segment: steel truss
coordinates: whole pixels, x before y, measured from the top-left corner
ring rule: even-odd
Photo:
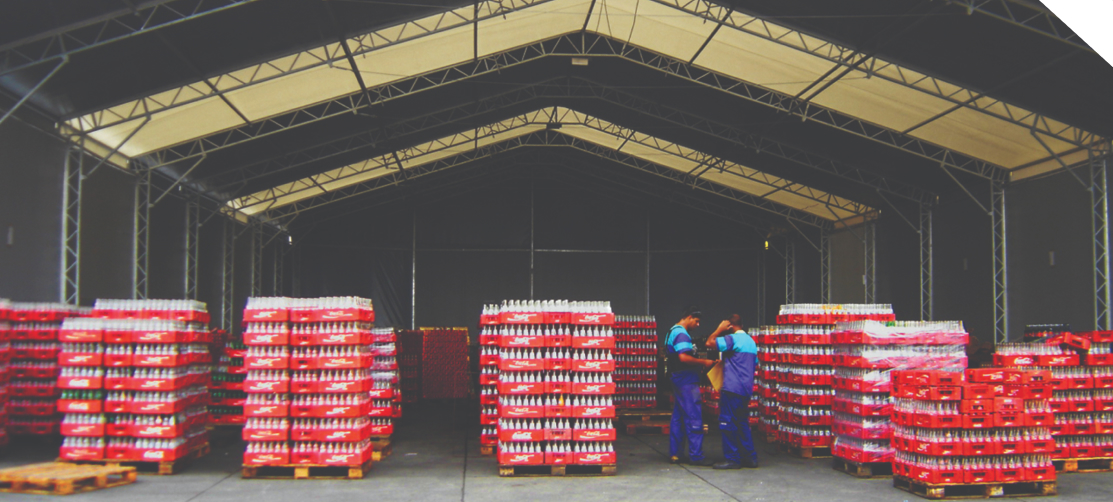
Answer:
[[[577,56],[620,57],[646,67],[759,104],[896,148],[945,166],[965,171],[987,179],[1003,179],[1006,172],[998,166],[875,124],[811,103],[803,109],[797,108],[794,97],[721,74],[695,67],[677,59],[651,52],[605,36],[587,33],[575,33],[557,37],[432,72],[371,88],[366,93],[362,92],[332,100],[147,154],[142,160],[148,167],[153,168],[195,157],[346,113],[353,113],[380,103],[478,76],[498,72],[506,68],[551,56]],[[146,118],[149,111],[130,115],[129,119]]]
[[[151,191],[152,187],[151,170],[141,170],[136,173],[136,184],[134,204],[134,224],[133,247],[134,266],[133,271],[133,299],[147,299],[149,290],[149,246]]]
[[[991,203],[993,266],[994,318],[994,343],[1003,343],[1008,341],[1008,279],[1007,256],[1006,199],[1004,182],[991,182]]]
[[[270,292],[271,296],[282,296],[283,272],[282,268],[283,266],[284,254],[280,251],[280,247],[279,243],[275,243],[272,247],[272,287]]]
[[[831,238],[830,231],[824,228],[820,230],[819,247],[820,269],[820,303],[823,304],[831,303],[831,285],[830,281],[831,271]]]
[[[922,203],[919,207],[919,217],[920,265],[920,316],[922,321],[929,321],[934,319],[933,272],[933,210],[931,206]]]
[[[253,223],[251,224],[252,240],[252,257],[251,296],[255,297],[262,296],[263,292],[263,269],[265,244],[264,240],[265,236],[261,225]]]
[[[766,253],[763,252],[759,254],[758,294],[758,312],[757,325],[760,326],[765,325],[766,297],[767,297],[766,284]]]
[[[19,40],[0,46],[0,75],[16,72],[44,62],[61,58],[93,48],[98,47],[137,35],[184,22],[250,2],[254,0],[149,0],[140,2],[129,2],[127,7],[103,14],[94,18]]]
[[[968,13],[977,12],[1006,22],[1035,33],[1060,41],[1078,49],[1091,53],[1095,53],[1070,27],[1051,12],[1030,2],[1020,2],[1013,0],[949,0],[949,3],[965,8]]]
[[[335,190],[326,191],[315,196],[269,210],[265,213],[268,221],[288,219],[308,210],[400,183],[504,152],[527,146],[554,146],[569,147],[610,160],[723,197],[769,212],[781,217],[816,227],[831,226],[829,221],[814,215],[789,208],[760,197],[726,187],[677,170],[553,131],[541,130],[469,150],[459,154],[400,170],[362,182],[351,184]]]
[[[185,246],[184,289],[184,298],[196,300],[199,276],[198,262],[199,258],[199,232],[201,221],[201,205],[199,197],[192,197],[187,200],[185,215]]]
[[[863,225],[864,265],[863,283],[864,289],[864,303],[875,303],[876,299],[876,220],[872,220]]]
[[[796,272],[795,249],[794,242],[790,239],[786,239],[786,244],[784,256],[785,263],[786,293],[785,298],[786,304],[794,304],[796,301]]]
[[[1091,188],[1092,228],[1094,263],[1094,300],[1095,330],[1111,330],[1111,325],[1110,309],[1111,305],[1111,282],[1109,255],[1110,238],[1109,233],[1109,217],[1107,157],[1091,159]]]
[[[235,221],[230,219],[221,219],[223,226],[223,235],[221,309],[221,326],[227,333],[232,333],[234,326],[234,301],[235,271],[236,225]]]
[[[84,151],[76,145],[72,145],[67,151],[64,167],[65,184],[63,194],[62,258],[61,277],[61,291],[60,302],[76,306],[80,303],[81,223],[82,193],[84,170]]]

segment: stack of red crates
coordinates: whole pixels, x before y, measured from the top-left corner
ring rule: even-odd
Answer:
[[[1108,459],[1113,457],[1113,356],[1110,352],[1113,339],[1113,332],[1098,331],[1082,333],[1058,333],[1040,343],[1021,343],[999,344],[994,355],[994,366],[1009,368],[1047,370],[1052,374],[1048,384],[1051,390],[1050,405],[1055,414],[1055,421],[1051,428],[1057,447],[1052,456],[1055,460],[1077,460]]]
[[[986,369],[968,369],[965,374],[952,372],[920,370],[896,371],[892,373],[894,399],[892,444],[897,450],[893,465],[895,475],[922,485],[999,484],[1055,480],[1055,470],[1050,457],[1056,447],[1049,430],[1054,418],[1048,409],[1050,372],[990,368]]]
[[[892,460],[894,451],[890,444],[892,430],[890,421],[892,389],[890,371],[914,368],[955,372],[960,375],[967,365],[965,346],[969,338],[960,322],[938,321],[901,321],[897,322],[857,321],[838,323],[832,335],[835,345],[835,371],[833,383],[836,393],[833,404],[834,417],[833,430],[836,436],[832,452],[834,456],[855,463],[887,463]]]
[[[614,377],[617,386],[616,393],[616,404],[621,409],[651,409],[657,407],[657,384],[660,370],[655,316],[621,316],[616,316],[614,328],[616,346],[614,351],[616,362]]]
[[[751,402],[757,402],[759,419],[757,426],[757,431],[765,435],[767,440],[776,441],[776,437],[779,430],[779,403],[777,399],[778,393],[778,365],[772,362],[774,346],[779,342],[780,337],[776,336],[778,326],[762,326],[750,331],[751,335],[757,345],[759,363],[755,371],[755,392]]]
[[[10,301],[6,299],[0,299],[0,449],[9,443],[10,438],[7,429],[9,419],[8,414],[8,384],[10,379],[9,362],[11,357],[10,332],[10,326],[7,321],[10,314]]]
[[[417,402],[422,394],[422,375],[423,343],[424,335],[423,331],[413,330],[402,330],[397,333],[398,337],[398,360],[400,376],[400,389],[402,393],[402,403],[410,403]]]
[[[14,302],[11,306],[8,316],[9,320],[10,360],[8,364],[9,377],[8,388],[8,431],[12,436],[58,434],[61,417],[55,411],[58,392],[56,381],[60,370],[56,360],[60,349],[57,339],[59,327],[64,319],[84,315],[82,309],[69,305],[53,303],[24,303]]]
[[[396,376],[395,337],[392,330],[372,330],[374,315],[370,300],[346,297],[316,299],[250,298],[244,313],[247,375],[243,385],[248,397],[244,406],[245,424],[242,437],[249,442],[244,457],[244,466],[272,465],[287,466],[363,466],[371,463],[373,451],[370,437],[389,433],[392,426],[378,420],[394,416],[393,387],[397,379],[382,386],[374,378],[377,371],[390,372]]]
[[[613,445],[617,435],[612,422],[615,416],[613,373],[615,369],[613,313],[589,312],[582,305],[602,302],[572,302],[570,306],[579,312],[510,311],[484,315],[481,324],[489,328],[480,340],[485,349],[494,349],[495,356],[483,355],[480,364],[496,362],[499,373],[481,373],[482,384],[496,391],[493,399],[484,394],[485,413],[493,405],[496,411],[494,435],[486,434],[481,438],[484,444],[498,443],[498,463],[503,466],[530,465],[615,465],[617,460]],[[490,414],[484,413],[484,422],[490,422]]]
[[[207,389],[209,374],[211,333],[207,329],[208,316],[204,303],[185,300],[96,300],[91,319],[68,319],[58,334],[63,346],[57,360],[63,368],[56,385],[74,399],[59,400],[57,409],[66,414],[60,431],[66,437],[60,452],[60,458],[76,460],[174,461],[208,445]]]
[[[244,382],[247,372],[244,363],[246,349],[241,334],[229,334],[220,329],[213,332],[214,342],[211,352],[216,363],[212,372],[209,386],[210,402],[209,409],[212,425],[242,426],[245,420],[243,408],[247,395],[244,391]]]
[[[464,328],[424,328],[423,333],[423,342],[421,354],[421,396],[426,399],[462,399],[467,397],[468,384],[468,331]]]
[[[885,304],[841,305],[791,304],[781,306],[777,329],[771,334],[763,336],[768,349],[758,354],[770,364],[763,372],[764,379],[777,382],[776,398],[778,402],[777,417],[778,421],[777,440],[783,444],[800,448],[818,448],[831,446],[833,442],[832,428],[835,391],[833,386],[835,359],[832,334],[835,323],[861,320],[893,321],[892,306]]]

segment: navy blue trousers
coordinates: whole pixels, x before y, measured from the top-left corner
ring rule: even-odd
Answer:
[[[674,383],[673,388],[675,398],[670,428],[670,456],[676,457],[680,455],[685,440],[687,440],[689,453],[688,457],[692,461],[699,461],[704,458],[703,447],[703,438],[702,410],[700,406],[700,387],[695,384],[678,385]]]
[[[720,428],[722,432],[722,446],[725,459],[730,462],[737,463],[742,463],[744,455],[749,462],[757,463],[757,455],[753,443],[749,421],[750,412],[749,408],[750,396],[745,396],[723,391],[720,395]]]

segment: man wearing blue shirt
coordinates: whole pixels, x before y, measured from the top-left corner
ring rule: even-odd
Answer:
[[[741,316],[734,314],[730,320],[723,321],[706,342],[707,348],[717,348],[720,353],[723,366],[723,379],[720,391],[720,424],[725,462],[713,465],[715,469],[724,469],[757,468],[757,455],[753,444],[749,422],[749,404],[753,391],[757,352],[756,342],[741,328]]]
[[[704,457],[702,446],[703,438],[702,410],[700,404],[700,381],[705,371],[715,364],[714,360],[695,358],[693,343],[688,330],[699,326],[701,314],[696,307],[687,307],[682,313],[682,319],[672,327],[666,338],[666,365],[673,385],[674,405],[670,429],[670,462],[677,463],[681,462],[680,451],[687,439],[690,464],[700,466],[711,466],[715,462]]]

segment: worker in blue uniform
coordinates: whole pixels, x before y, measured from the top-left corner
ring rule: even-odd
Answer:
[[[698,466],[712,466],[714,461],[705,457],[703,451],[703,434],[702,413],[700,397],[700,382],[705,371],[716,363],[712,360],[694,357],[694,347],[688,330],[699,326],[701,312],[694,305],[684,309],[681,320],[671,328],[666,339],[666,364],[673,386],[674,402],[670,430],[670,461],[678,464],[681,460],[681,450],[686,439],[688,446],[688,460],[690,464]]]
[[[720,393],[720,428],[722,432],[722,445],[725,462],[713,465],[715,469],[726,469],[755,468],[759,465],[753,442],[749,422],[749,405],[753,391],[757,352],[756,342],[741,328],[741,316],[735,314],[728,320],[723,321],[712,335],[707,339],[706,347],[718,349],[723,367],[723,378]]]

